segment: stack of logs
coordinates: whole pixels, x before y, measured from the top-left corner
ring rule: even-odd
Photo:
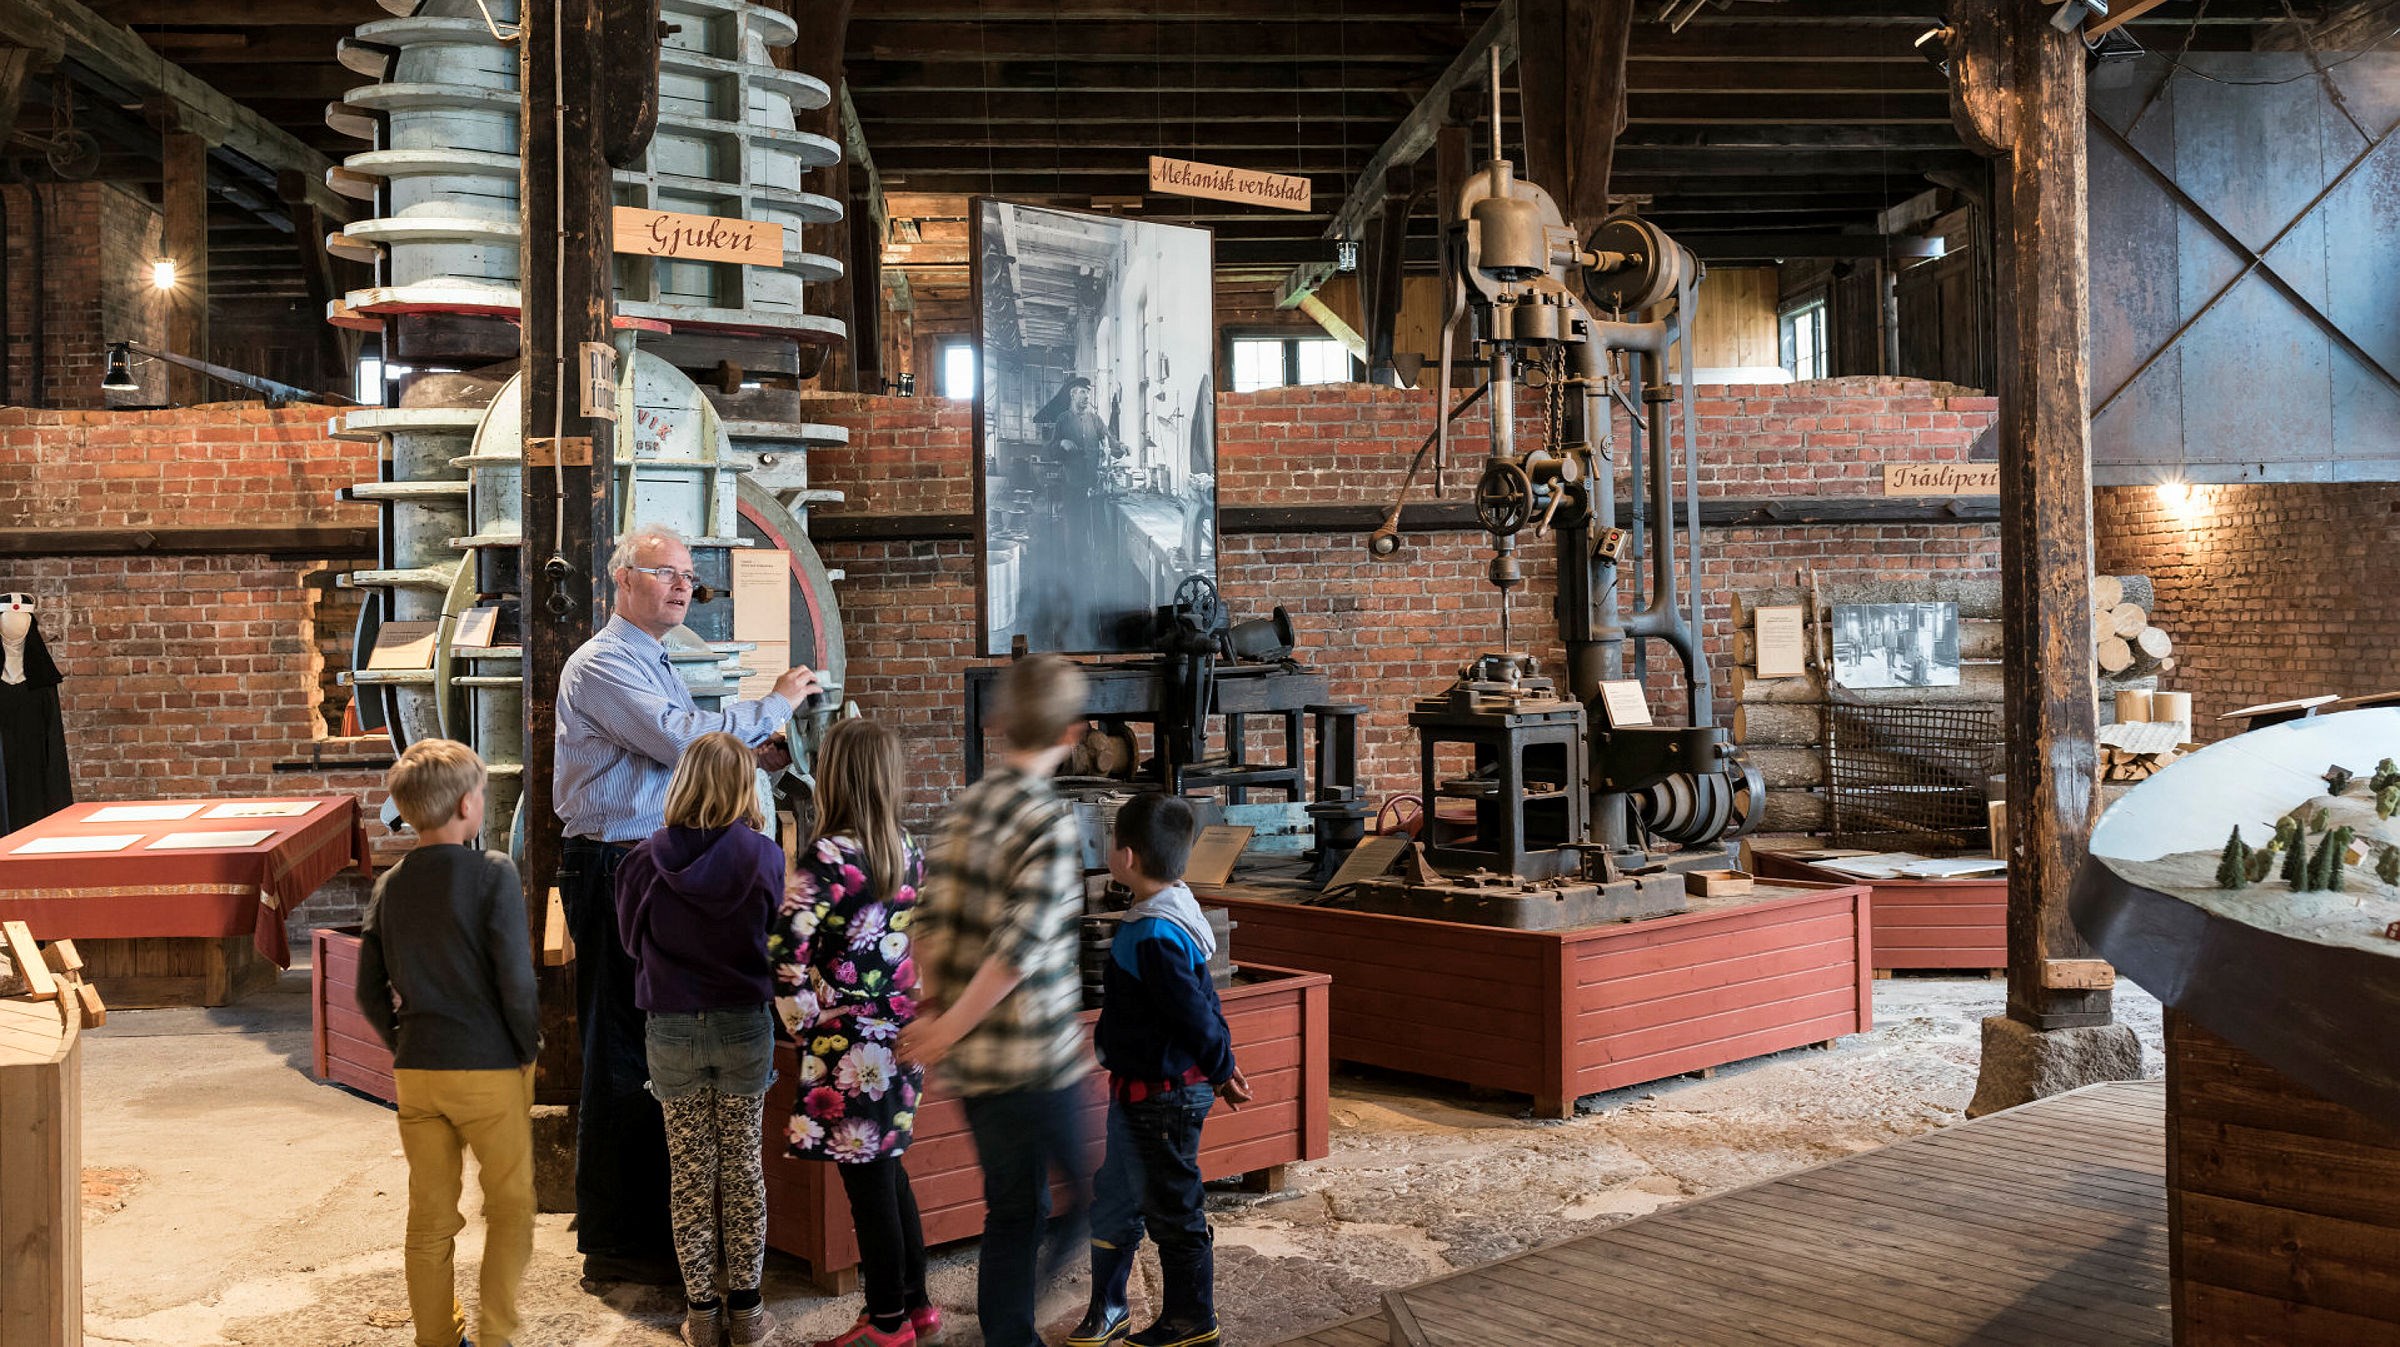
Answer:
[[[1840,701],[1896,705],[1998,705],[2002,699],[2001,588],[1997,578],[1923,578],[1859,583],[1809,589],[1783,587],[1736,594],[1730,604],[1734,630],[1733,737],[1758,769],[1767,790],[1760,830],[1767,833],[1824,832],[1829,826],[1826,737],[1827,671],[1832,656],[1826,631],[1834,604],[1954,602],[1960,616],[1960,680],[1956,685],[1841,691]],[[1814,615],[1806,625],[1807,669],[1798,677],[1764,679],[1757,675],[1756,609],[1799,605]]]
[[[2092,580],[2095,652],[2100,677],[2119,682],[2172,672],[2175,666],[2169,634],[2149,622],[2155,599],[2152,582],[2148,576],[2100,576]]]

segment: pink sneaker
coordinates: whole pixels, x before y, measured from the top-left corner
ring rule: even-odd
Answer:
[[[831,1338],[817,1341],[812,1347],[915,1347],[918,1340],[913,1325],[905,1326],[896,1332],[888,1333],[876,1329],[864,1314],[849,1330]]]
[[[930,1304],[909,1313],[910,1326],[919,1343],[929,1343],[940,1331],[943,1321],[942,1313],[938,1307]]]

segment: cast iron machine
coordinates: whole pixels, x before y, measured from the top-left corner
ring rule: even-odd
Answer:
[[[1443,694],[1420,701],[1410,717],[1422,740],[1428,827],[1437,798],[1467,796],[1478,808],[1477,842],[1451,848],[1429,833],[1428,859],[1445,875],[1480,872],[1436,887],[1559,897],[1557,924],[1680,907],[1683,883],[1650,853],[1657,842],[1720,865],[1724,844],[1753,828],[1763,788],[1713,717],[1710,669],[1699,646],[1698,507],[1690,335],[1699,263],[1653,224],[1620,214],[1579,231],[1539,186],[1519,179],[1500,149],[1495,98],[1493,158],[1462,187],[1445,241],[1449,296],[1437,387],[1449,397],[1456,321],[1470,315],[1491,418],[1490,452],[1475,489],[1476,518],[1493,543],[1490,579],[1500,593],[1502,650],[1476,657]],[[1524,577],[1516,550],[1526,533],[1558,536],[1564,669],[1555,680],[1511,644],[1509,601]],[[1628,640],[1663,640],[1680,658],[1689,695],[1686,725],[1654,726],[1626,698]],[[1631,528],[1619,527],[1613,402],[1627,410]],[[1516,431],[1519,387],[1543,391],[1547,443],[1524,448]],[[1623,612],[1618,563],[1647,553],[1651,578],[1635,612]],[[1471,743],[1478,767],[1467,777],[1436,781],[1436,744]],[[1683,535],[1678,538],[1674,436],[1682,437]],[[1437,425],[1437,464],[1447,458],[1449,416]],[[1680,376],[1668,372],[1676,348],[1682,351]]]

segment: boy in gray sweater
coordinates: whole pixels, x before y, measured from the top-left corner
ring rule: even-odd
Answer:
[[[539,1014],[525,908],[516,871],[506,857],[477,848],[485,813],[485,766],[471,748],[438,738],[413,744],[401,755],[386,783],[396,809],[419,837],[417,848],[378,880],[362,929],[357,995],[361,1012],[394,1052],[399,1132],[410,1171],[404,1267],[417,1347],[470,1347],[464,1310],[455,1293],[453,1257],[465,1149],[474,1151],[479,1166],[487,1232],[480,1278],[479,1329],[485,1347],[503,1347],[517,1327],[516,1292],[531,1253],[534,1206],[530,1121]]]

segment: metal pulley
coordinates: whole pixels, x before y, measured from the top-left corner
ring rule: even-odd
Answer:
[[[1632,794],[1633,806],[1644,827],[1659,840],[1687,846],[1710,845],[1742,837],[1757,827],[1764,798],[1764,785],[1755,767],[1737,756],[1723,761],[1715,771],[1703,773],[1676,772]]]
[[[1633,313],[1649,309],[1675,295],[1691,262],[1689,255],[1653,223],[1631,214],[1617,214],[1600,221],[1584,244],[1595,261],[1582,272],[1585,293],[1596,306]]]

